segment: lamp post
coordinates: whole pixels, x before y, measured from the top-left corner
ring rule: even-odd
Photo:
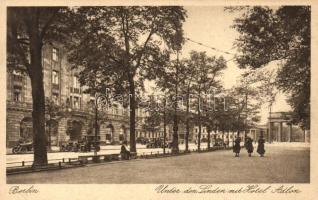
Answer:
[[[268,122],[269,120],[268,125],[268,141],[270,144],[272,139],[271,136],[272,132],[271,121],[272,107],[272,103],[270,103],[269,108],[269,117]]]
[[[99,152],[98,137],[99,128],[98,125],[98,101],[101,96],[96,93],[95,96],[95,131],[94,148],[94,156],[93,161],[95,162],[99,162],[99,157],[97,155],[98,150]]]
[[[96,148],[97,144],[98,128],[98,95],[96,95],[95,98],[95,142],[94,146],[95,146],[94,150],[94,154],[95,158],[97,156],[97,152]]]

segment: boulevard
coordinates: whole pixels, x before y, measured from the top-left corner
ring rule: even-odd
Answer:
[[[108,163],[104,163],[88,165],[84,167],[62,170],[23,174],[11,175],[7,176],[7,183],[12,184],[21,184],[25,183],[32,184],[49,183],[53,184],[62,183],[66,184],[99,183],[117,184],[122,183],[130,184],[161,183],[194,183],[198,184],[225,183],[309,183],[310,179],[310,154],[309,145],[291,144],[287,146],[286,144],[270,144],[266,146],[266,152],[265,157],[259,157],[258,153],[253,153],[252,157],[248,157],[246,150],[242,148],[240,157],[234,157],[232,150],[224,150],[206,153],[191,153],[190,155],[153,159],[141,159]]]

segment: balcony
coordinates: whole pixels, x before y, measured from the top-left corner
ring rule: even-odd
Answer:
[[[76,88],[70,87],[70,91],[71,93],[80,94],[80,88]]]
[[[32,103],[28,102],[23,102],[11,101],[7,100],[7,109],[20,110],[25,110],[32,111]]]

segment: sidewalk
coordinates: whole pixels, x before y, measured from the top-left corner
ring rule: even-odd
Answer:
[[[101,147],[101,150],[120,150],[121,146],[122,145],[104,145],[99,147]],[[52,152],[49,153],[55,153],[60,152],[60,150],[58,146],[53,146],[51,147],[52,151]],[[13,154],[12,152],[12,148],[6,148],[6,154],[8,155]],[[137,144],[136,147],[136,148],[141,149],[146,148],[146,145]]]
[[[271,143],[265,143],[265,145],[277,146],[296,147],[310,147],[310,143],[298,142],[275,142]],[[101,150],[120,150],[121,145],[107,145],[105,146],[101,146]],[[59,152],[59,147],[57,146],[52,146],[52,151],[54,151],[50,153],[55,153]],[[137,149],[145,149],[146,147],[146,145],[136,144]],[[12,154],[12,148],[6,148],[6,154],[8,155]],[[179,145],[180,149],[184,149],[185,144],[181,144]],[[207,144],[205,143],[204,143],[200,145],[204,148],[206,148]],[[197,146],[192,143],[191,143],[188,145],[192,147],[195,146]],[[232,146],[232,142],[230,142],[229,145]],[[257,143],[253,143],[254,146],[258,144]],[[240,145],[243,145],[243,141],[242,144]]]
[[[265,143],[265,145],[275,146],[288,147],[308,147],[308,148],[310,147],[310,143],[300,142],[271,142],[273,143],[268,144],[270,143]]]
[[[38,184],[42,183],[53,184],[103,184],[107,183],[112,184],[132,184],[187,183],[207,184],[220,183],[286,183],[309,183],[310,179],[310,152],[308,148],[285,148],[281,146],[268,145],[266,151],[265,157],[261,157],[255,153],[249,158],[246,151],[242,151],[240,157],[235,157],[231,151],[218,151],[203,153],[192,153],[186,156],[181,156],[153,159],[139,159],[131,161],[94,164],[72,169],[14,175],[7,176],[7,184]]]

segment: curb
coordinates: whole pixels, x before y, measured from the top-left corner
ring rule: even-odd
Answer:
[[[209,150],[205,149],[200,151],[196,150],[187,152],[183,152],[176,154],[167,153],[165,154],[154,154],[138,155],[136,158],[128,160],[113,160],[109,161],[105,160],[101,160],[101,161],[96,163],[91,161],[84,163],[82,161],[78,160],[71,162],[64,163],[62,164],[61,162],[57,163],[48,164],[47,166],[43,167],[36,168],[32,168],[32,166],[22,167],[18,167],[14,168],[14,167],[8,169],[7,167],[6,171],[6,175],[12,175],[30,173],[38,172],[55,170],[68,169],[79,167],[88,166],[88,165],[92,166],[97,165],[108,164],[123,163],[135,161],[139,161],[149,159],[166,158],[180,156],[184,156],[189,155],[193,153],[205,153],[222,150],[229,150],[233,149],[231,147],[225,148],[217,147],[219,148],[213,148],[213,147]]]

